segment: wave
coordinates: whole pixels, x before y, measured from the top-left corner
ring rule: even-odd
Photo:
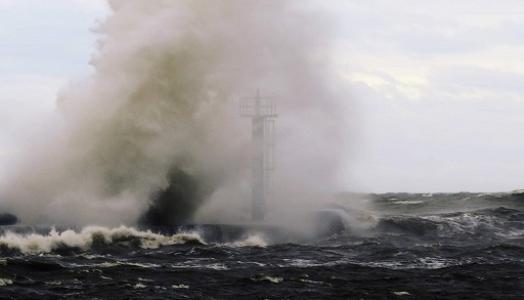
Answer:
[[[28,255],[41,254],[64,254],[83,252],[91,250],[107,250],[109,246],[120,246],[126,248],[157,249],[164,246],[183,245],[196,245],[205,246],[210,243],[204,238],[206,233],[202,229],[186,230],[173,234],[164,234],[156,233],[150,230],[139,230],[135,228],[123,226],[112,228],[97,226],[88,226],[79,231],[70,230],[58,231],[53,227],[48,233],[22,232],[6,231],[0,235],[0,254],[15,254],[19,253]],[[269,244],[262,234],[251,234],[226,243],[217,243],[216,246],[233,248],[248,247],[265,247]]]
[[[402,215],[385,217],[380,220],[375,230],[382,234],[407,238],[451,238],[457,241],[472,240],[509,239],[514,239],[524,238],[524,213],[519,210],[500,207],[467,212],[462,212],[417,216],[410,216]]]
[[[446,211],[469,210],[476,210],[486,208],[492,209],[502,206],[515,209],[524,209],[524,193],[519,191],[498,193],[469,193],[465,192],[459,193],[446,193],[424,194],[416,193],[412,194],[404,193],[397,193],[375,194],[370,195],[372,202],[376,209],[395,212],[396,213],[437,213]]]
[[[215,241],[201,228],[185,229],[173,234],[164,234],[156,233],[150,230],[139,230],[135,228],[123,226],[112,228],[97,226],[88,226],[79,231],[70,230],[60,231],[53,229],[48,233],[26,233],[7,231],[0,235],[0,253],[5,255],[14,254],[59,254],[64,255],[90,251],[119,251],[131,248],[154,249],[166,246],[179,245],[208,245],[210,240],[215,246],[236,248],[243,247],[258,247],[263,248],[269,245],[265,234],[253,233],[249,235],[239,236],[226,243]],[[379,219],[376,225],[369,229],[373,235],[382,242],[389,241],[399,241],[420,240],[434,242],[455,244],[468,242],[498,244],[502,242],[510,244],[524,244],[524,211],[500,207],[467,212],[460,212],[417,216],[399,215],[386,216]],[[361,238],[360,233],[349,231],[341,236],[336,236],[335,241],[344,240],[357,241]],[[367,231],[362,233],[367,236]]]
[[[90,226],[83,229],[79,232],[72,230],[66,230],[60,233],[53,228],[50,233],[46,235],[34,233],[28,234],[23,234],[11,232],[7,232],[0,236],[0,251],[4,252],[7,250],[29,254],[51,253],[67,249],[72,249],[85,250],[102,246],[117,244],[134,246],[146,249],[154,249],[163,246],[168,246],[188,243],[205,245],[206,244],[198,232],[182,232],[171,235],[165,235],[154,233],[151,231],[141,231],[131,227],[122,226],[114,228],[110,228],[98,226]]]

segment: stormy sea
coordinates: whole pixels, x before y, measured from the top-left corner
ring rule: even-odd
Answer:
[[[13,133],[17,142],[1,170],[0,185],[0,299],[522,299],[524,294],[524,192],[489,194],[467,193],[443,194],[357,194],[336,192],[358,189],[352,178],[359,175],[350,164],[361,143],[360,124],[353,94],[340,65],[352,68],[352,56],[340,55],[340,25],[323,1],[169,0],[106,0],[110,14],[92,26],[97,38],[89,63],[92,71],[84,78],[72,81],[59,90],[53,110],[39,121],[28,121],[27,128]],[[363,78],[376,78],[375,74],[356,68]]]
[[[349,212],[346,217],[359,219],[365,226],[344,225],[343,229],[308,240],[281,236],[275,239],[271,236],[272,230],[232,228],[208,225],[142,230],[126,227],[87,227],[80,230],[65,230],[16,226],[3,226],[0,241],[0,299],[521,299],[524,292],[524,193],[514,192],[493,194],[462,193],[450,194],[374,194],[366,197],[373,212]],[[340,201],[351,201],[351,196],[345,194]]]

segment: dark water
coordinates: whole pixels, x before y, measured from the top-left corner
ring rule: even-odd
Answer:
[[[77,234],[73,233],[29,236],[25,234],[5,235],[0,238],[0,299],[320,299],[524,299],[524,196],[520,194],[386,194],[373,196],[370,203],[374,216],[368,218],[369,225],[332,236],[320,237],[313,242],[265,244],[263,236],[248,236],[243,240],[227,243],[208,243],[196,234],[156,235],[124,229],[94,229]]]

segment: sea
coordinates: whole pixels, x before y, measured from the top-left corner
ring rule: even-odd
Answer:
[[[272,241],[262,234],[247,233],[236,240],[208,239],[202,228],[194,227],[170,231],[137,229],[123,226],[112,228],[91,226],[78,230],[15,226],[2,228],[0,238],[0,299],[524,299],[524,192],[504,193],[372,194],[366,196],[367,210],[359,211],[359,216],[342,230],[307,240],[288,240]]]

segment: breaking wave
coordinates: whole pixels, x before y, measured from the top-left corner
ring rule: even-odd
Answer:
[[[106,245],[112,245],[116,244],[134,246],[146,249],[153,249],[161,247],[187,243],[204,245],[206,244],[199,234],[195,232],[183,232],[171,235],[165,235],[154,233],[151,231],[141,231],[134,228],[123,226],[112,228],[93,226],[83,228],[79,233],[73,230],[67,230],[60,232],[54,229],[47,235],[34,233],[26,234],[7,232],[0,237],[0,248],[3,252],[9,250],[26,254],[32,254],[51,253],[68,249],[88,250],[88,249]]]
[[[131,227],[122,226],[113,228],[98,226],[88,226],[81,230],[77,231],[70,229],[63,231],[59,231],[53,228],[46,234],[32,232],[26,233],[7,231],[0,236],[0,254],[20,253],[27,255],[78,252],[96,250],[106,250],[112,246],[120,246],[126,248],[155,249],[167,246],[180,245],[195,245],[205,246],[209,244],[205,239],[205,235],[201,230],[187,231],[183,231],[173,234],[166,234],[156,233],[150,230],[141,230]],[[217,245],[229,248],[256,247],[265,248],[268,244],[267,240],[261,235],[257,234],[253,234],[225,243],[218,243]]]

